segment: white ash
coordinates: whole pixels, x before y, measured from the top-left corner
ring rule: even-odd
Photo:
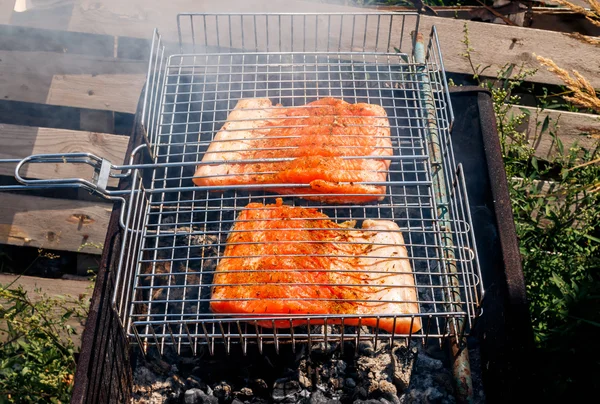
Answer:
[[[313,349],[309,355],[307,347],[295,353],[289,352],[278,355],[272,352],[247,357],[231,355],[223,358],[205,356],[193,358],[168,357],[174,364],[168,367],[165,361],[157,358],[136,367],[134,374],[134,392],[131,404],[146,403],[223,404],[301,403],[310,404],[397,404],[428,403],[451,404],[456,402],[454,395],[455,389],[451,371],[440,350],[436,352],[417,343],[411,345],[380,343],[376,350],[370,342],[362,342],[355,357],[351,344],[345,344],[344,355],[339,348],[331,350],[329,346],[322,346],[323,350]],[[477,350],[473,349],[470,354],[473,363],[474,403],[481,404],[485,402],[479,375]]]
[[[151,404],[174,403],[179,402],[180,398],[185,391],[185,384],[178,375],[174,374],[177,369],[174,365],[172,371],[165,375],[158,374],[146,367],[139,367],[135,369],[133,376],[133,382],[134,380],[132,403],[147,404]]]

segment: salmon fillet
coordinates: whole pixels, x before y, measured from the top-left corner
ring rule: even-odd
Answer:
[[[324,98],[301,107],[289,107],[273,106],[269,99],[240,99],[221,129],[213,139],[196,170],[193,180],[197,186],[222,186],[256,184],[306,184],[305,187],[284,186],[268,189],[281,194],[308,194],[304,198],[331,203],[360,203],[383,199],[386,189],[383,185],[359,183],[380,183],[386,181],[390,160],[385,158],[393,155],[388,116],[381,106],[363,103],[351,104],[339,99]]]
[[[355,222],[336,223],[315,209],[285,206],[278,197],[276,204],[249,203],[239,215],[228,237],[224,255],[217,266],[214,278],[210,307],[213,312],[235,314],[243,316],[299,314],[314,315],[362,315],[361,324],[380,328],[391,332],[394,328],[394,319],[382,317],[379,322],[370,315],[398,314],[418,314],[417,293],[403,238],[396,223],[386,220],[363,220],[362,229],[354,229]],[[405,334],[411,332],[411,317],[398,317],[395,322],[395,332]],[[412,319],[412,332],[416,332],[422,327],[419,317]],[[275,321],[277,327],[290,328],[290,320]],[[344,320],[344,325],[359,325],[358,318]],[[272,321],[259,322],[259,326],[272,327]],[[293,320],[293,326],[306,324],[305,320]]]

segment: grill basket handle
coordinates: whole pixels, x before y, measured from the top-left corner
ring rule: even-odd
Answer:
[[[66,153],[64,154],[41,154],[29,156],[20,160],[14,159],[0,159],[0,163],[12,164],[16,164],[14,178],[23,185],[8,185],[0,186],[0,191],[12,191],[42,189],[71,188],[83,188],[98,193],[105,198],[110,199],[110,191],[107,191],[108,182],[113,165],[107,160],[90,153]],[[29,164],[49,164],[52,163],[59,163],[86,164],[94,167],[94,173],[91,181],[83,178],[32,179],[28,179],[21,174],[23,168]]]
[[[0,191],[15,191],[42,190],[66,188],[82,188],[112,201],[120,202],[122,206],[119,218],[119,224],[124,229],[130,231],[125,224],[126,201],[123,196],[131,191],[111,190],[107,189],[109,178],[123,178],[129,176],[132,171],[128,166],[115,166],[108,160],[89,153],[79,153],[49,154],[39,154],[20,159],[0,159],[0,164],[16,164],[14,178],[23,185],[0,185]],[[88,164],[94,168],[92,181],[81,178],[35,179],[27,179],[21,174],[22,168],[29,164],[50,164],[52,163]],[[137,151],[146,146],[142,145],[132,152],[131,159],[133,159]],[[121,173],[110,173],[114,171],[126,171]]]

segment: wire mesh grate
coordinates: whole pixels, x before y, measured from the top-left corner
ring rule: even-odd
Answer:
[[[462,169],[454,163],[449,137],[453,117],[435,31],[431,35],[425,63],[417,61],[413,54],[415,43],[405,31],[418,22],[418,15],[365,14],[361,15],[191,15],[179,16],[181,50],[191,44],[192,53],[166,55],[159,36],[155,37],[149,70],[143,120],[155,167],[147,181],[136,181],[131,193],[120,275],[126,288],[114,299],[129,336],[145,348],[151,345],[196,353],[201,345],[213,352],[216,346],[230,347],[268,344],[333,342],[372,340],[376,342],[398,338],[441,338],[470,329],[483,294]],[[239,219],[249,204],[273,205],[278,197],[290,208],[314,209],[336,224],[355,220],[357,229],[368,220],[392,221],[408,256],[416,312],[402,313],[375,310],[368,313],[256,314],[226,313],[211,311],[215,288],[227,286],[217,279],[218,268],[230,259],[231,235],[241,231]],[[266,98],[281,111],[298,110],[327,96],[353,104],[362,103],[383,106],[389,126],[389,162],[379,179],[360,183],[384,188],[375,200],[346,203],[316,200],[303,184],[281,194],[282,184],[262,186],[241,185],[195,186],[193,180],[199,167],[240,100]],[[349,235],[353,247],[367,244],[359,230],[336,227],[338,233]],[[431,127],[440,135],[441,165],[431,157]],[[447,199],[440,204],[437,171],[444,171]],[[298,279],[278,286],[284,290],[298,286]],[[411,323],[405,330],[395,326],[400,322]],[[251,289],[257,285],[249,280],[242,284]],[[374,156],[360,155],[346,158],[370,159]],[[349,252],[345,253],[330,260],[347,259]],[[242,299],[267,304],[263,298]],[[388,241],[380,244],[388,248],[398,248]],[[325,302],[313,296],[305,301]],[[316,224],[307,231],[321,231]],[[424,75],[427,82],[426,95],[423,86]],[[326,282],[322,287],[338,287]],[[277,228],[283,235],[289,229]],[[318,25],[309,28],[308,20]],[[360,297],[346,300],[360,302]],[[382,289],[394,286],[383,283]]]

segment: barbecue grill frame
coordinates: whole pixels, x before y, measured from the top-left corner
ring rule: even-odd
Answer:
[[[486,215],[478,215],[475,224],[481,258],[490,264],[482,268],[489,285],[483,305],[486,309],[476,329],[473,342],[480,349],[482,357],[481,370],[487,402],[492,403],[518,402],[535,393],[536,380],[532,379],[533,353],[533,337],[517,239],[514,224],[491,97],[487,90],[469,86],[451,89],[452,97],[461,107],[458,117],[465,122],[458,130],[469,128],[473,133],[460,134],[463,156],[475,157],[476,167],[484,167],[479,172],[483,183],[468,182],[469,188],[475,196],[472,208],[481,209],[486,206],[490,213]],[[85,330],[82,336],[81,352],[78,356],[71,404],[129,402],[133,387],[132,370],[136,356],[111,305],[120,251],[122,230],[119,225],[121,205],[116,204],[111,216]],[[143,93],[140,98],[127,154],[144,142],[145,134],[140,122]],[[120,190],[130,189],[129,178],[123,178],[118,185]],[[469,121],[469,114],[477,118],[478,124]]]
[[[355,340],[357,347],[360,340],[369,339],[375,342],[400,338],[421,338],[425,341],[431,337],[442,339],[452,334],[460,336],[469,330],[483,296],[481,279],[462,169],[455,164],[449,136],[454,118],[450,100],[436,30],[432,30],[426,50],[424,62],[416,61],[411,54],[388,53],[392,46],[390,33],[385,53],[365,52],[367,20],[377,17],[377,39],[379,34],[381,16],[390,19],[390,28],[393,18],[402,19],[402,30],[399,48],[403,46],[406,17],[414,17],[418,29],[419,15],[415,13],[405,13],[394,15],[379,13],[337,13],[325,15],[329,20],[340,17],[340,25],[344,18],[352,18],[353,34],[357,18],[365,18],[365,41],[360,52],[344,52],[324,53],[318,51],[297,53],[291,52],[259,52],[249,53],[244,50],[198,54],[176,54],[165,57],[165,49],[157,32],[154,37],[141,116],[147,148],[152,157],[152,163],[131,166],[129,171],[132,185],[127,204],[124,223],[125,230],[122,245],[113,304],[131,341],[136,341],[145,352],[149,346],[157,346],[162,353],[167,345],[181,353],[182,346],[188,345],[194,355],[199,345],[207,346],[210,352],[214,351],[215,341],[223,342],[228,352],[237,339],[245,353],[248,343],[256,341],[261,351],[263,342],[274,343],[277,348],[281,342],[307,342]],[[352,67],[361,63],[366,66],[365,57],[377,63],[377,58],[386,58],[389,66],[389,58],[395,58],[410,71],[401,75],[415,78],[413,83],[406,81],[415,95],[415,118],[408,121],[423,122],[415,125],[418,132],[425,132],[430,129],[424,115],[419,117],[427,100],[421,98],[421,91],[432,92],[433,111],[438,114],[434,123],[441,134],[440,141],[443,154],[448,157],[441,160],[446,177],[448,205],[455,216],[441,223],[448,228],[446,236],[443,231],[433,229],[439,238],[433,247],[440,251],[449,246],[441,244],[441,239],[450,239],[459,244],[451,255],[444,258],[426,256],[426,262],[440,261],[440,278],[455,276],[444,269],[446,265],[453,267],[458,263],[471,268],[458,273],[464,279],[455,281],[460,289],[461,300],[457,302],[450,298],[454,286],[447,280],[439,285],[446,291],[446,297],[433,297],[434,312],[416,314],[421,318],[424,325],[422,332],[400,335],[382,333],[377,328],[366,331],[359,329],[345,334],[344,327],[333,335],[327,333],[327,324],[349,316],[301,316],[313,321],[324,320],[326,325],[320,332],[312,333],[309,326],[304,333],[259,330],[242,331],[240,318],[226,319],[203,318],[174,320],[156,320],[156,316],[148,315],[146,321],[133,319],[141,305],[151,305],[154,287],[152,282],[146,299],[139,299],[141,290],[149,287],[137,285],[137,281],[142,275],[140,263],[147,234],[149,207],[157,202],[152,198],[175,192],[198,191],[198,187],[184,186],[181,177],[178,186],[172,188],[155,186],[157,169],[194,165],[198,162],[173,163],[160,159],[160,139],[159,128],[164,123],[166,100],[165,88],[169,86],[167,75],[174,59],[191,58],[195,61],[201,57],[233,60],[237,58],[274,58],[295,57],[300,55],[305,58],[334,57],[351,57]],[[189,14],[178,18],[178,26],[180,34],[180,50],[189,46],[181,38],[181,19],[189,17],[193,24],[194,17],[213,17],[217,20],[227,18],[229,22],[229,32],[231,37],[231,14]],[[426,139],[422,138],[422,157],[426,162],[426,173],[431,179],[430,157]],[[294,22],[295,14],[260,14],[265,17],[268,25],[269,18],[290,17]],[[435,215],[434,189],[428,185],[431,212]],[[442,309],[437,307],[460,304],[464,310]],[[418,48],[417,35],[412,35],[412,53]],[[243,22],[245,18],[257,19],[255,14],[237,14]],[[429,90],[423,90],[419,85],[426,75]],[[149,181],[144,168],[153,168],[152,177]],[[172,273],[168,272],[164,275],[171,284]],[[308,14],[299,17],[313,16],[317,19],[324,15]],[[268,320],[282,319],[282,316],[270,316]],[[191,48],[196,51],[197,44],[193,39]],[[392,315],[381,315],[377,318],[396,317]],[[405,64],[399,59],[409,57]],[[342,28],[338,42],[342,43]],[[175,65],[180,74],[182,66]],[[219,228],[219,232],[226,233],[226,229]],[[154,260],[145,260],[156,264],[156,254]],[[410,241],[407,246],[412,252]],[[212,325],[212,332],[206,329]],[[162,332],[156,332],[161,325]],[[465,259],[465,251],[470,255]],[[293,38],[290,45],[293,50]],[[417,181],[417,186],[424,183]],[[267,48],[269,34],[266,38]]]

